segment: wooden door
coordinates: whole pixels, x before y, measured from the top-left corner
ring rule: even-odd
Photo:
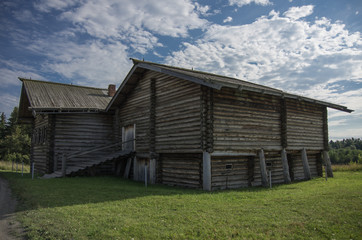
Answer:
[[[135,150],[135,124],[131,125],[129,125],[125,127],[123,127],[122,132],[123,151],[124,150]]]

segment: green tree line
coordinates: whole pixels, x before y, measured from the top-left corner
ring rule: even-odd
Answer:
[[[329,143],[330,151],[329,149],[329,154],[332,164],[341,164],[358,163],[362,163],[362,141],[360,138],[354,139],[356,138],[349,138],[351,139],[346,139],[334,141],[331,140]]]
[[[18,124],[18,109],[19,108],[15,107],[12,112],[9,118],[7,119],[3,111],[0,117],[0,160],[6,161],[23,162],[29,164],[30,158],[31,134],[32,130],[30,125]]]

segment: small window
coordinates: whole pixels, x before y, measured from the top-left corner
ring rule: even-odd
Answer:
[[[226,164],[225,167],[227,170],[232,170],[233,166],[232,164]]]

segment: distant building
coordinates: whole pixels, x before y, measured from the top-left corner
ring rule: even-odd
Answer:
[[[25,79],[21,78],[23,84],[19,110],[19,118],[22,122],[32,123],[34,127],[31,161],[35,163],[35,170],[40,173],[46,173],[45,177],[57,177],[65,175],[112,173],[143,182],[147,176],[148,182],[212,190],[264,185],[268,186],[270,179],[274,184],[322,176],[322,154],[328,164],[328,140],[327,107],[347,112],[353,111],[343,106],[291,94],[272,88],[229,77],[137,60],[133,59],[134,65],[116,92],[113,84],[108,90]]]

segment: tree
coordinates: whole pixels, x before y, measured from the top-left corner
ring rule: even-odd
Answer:
[[[1,136],[0,143],[0,159],[8,161],[15,161],[19,162],[24,161],[25,163],[29,163],[30,156],[31,132],[31,126],[27,125],[22,125],[18,124],[18,109],[19,108],[15,107],[12,112],[7,122],[4,112],[1,114],[0,123],[0,132]]]
[[[6,117],[4,113],[5,112],[2,112],[0,118],[0,140],[4,139],[6,135]]]

